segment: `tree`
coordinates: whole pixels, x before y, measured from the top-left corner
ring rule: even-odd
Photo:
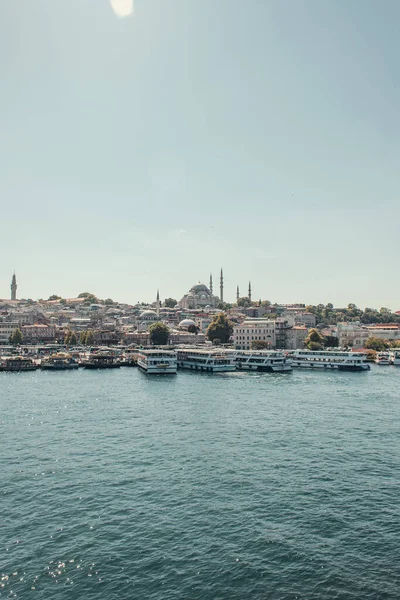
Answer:
[[[338,338],[335,336],[327,335],[329,336],[325,336],[324,341],[324,346],[328,348],[331,347],[338,347],[339,341],[338,343]]]
[[[215,346],[219,346],[221,344],[221,340],[219,338],[215,338],[214,340],[213,338],[212,344]]]
[[[199,327],[194,324],[190,324],[192,325],[189,325],[187,331],[190,333],[195,333],[197,335],[199,331]]]
[[[89,328],[86,332],[85,344],[88,346],[90,346],[94,344],[94,334],[92,330],[90,329]]]
[[[317,351],[322,349],[322,343],[310,341],[307,345],[307,348],[312,351]]]
[[[228,343],[231,336],[233,332],[233,323],[229,320],[224,313],[220,313],[215,316],[210,324],[207,329],[206,334],[209,340],[212,341],[218,339],[223,343]]]
[[[65,334],[64,339],[64,344],[67,346],[76,345],[77,343],[77,337],[75,333],[69,329],[68,329]]]
[[[272,343],[262,340],[253,340],[251,344],[251,348],[257,350],[261,350],[270,348],[271,344]]]
[[[67,304],[66,299],[60,299],[60,304],[65,305]]]
[[[10,342],[15,346],[17,346],[21,344],[23,340],[23,335],[20,329],[18,328],[11,334],[10,338]]]
[[[110,298],[108,298],[103,301],[103,304],[107,306],[111,306],[111,305],[115,304],[114,301]]]
[[[324,339],[323,335],[316,329],[314,328],[310,330],[310,331],[304,342],[306,347],[311,350],[314,350],[321,349],[323,345]],[[319,345],[319,349],[315,347],[315,344]],[[312,348],[311,344],[313,344]]]
[[[237,305],[240,307],[249,307],[251,304],[251,302],[248,297],[244,296],[246,297],[240,297],[237,302]]]
[[[57,295],[53,294],[55,295],[51,295],[48,299],[48,301],[61,300],[61,297]]]
[[[170,329],[165,323],[161,322],[156,322],[150,326],[149,330],[150,334],[150,340],[152,345],[164,345],[168,344],[169,339],[170,335]]]
[[[374,350],[379,352],[385,350],[390,347],[390,344],[385,340],[375,337],[371,336],[371,337],[367,339],[364,345],[365,348]]]
[[[87,333],[86,331],[82,331],[80,334],[80,336],[79,341],[81,345],[85,345],[86,343],[86,339]]]
[[[168,308],[174,308],[177,304],[177,300],[173,298],[166,298],[164,302],[164,306]]]

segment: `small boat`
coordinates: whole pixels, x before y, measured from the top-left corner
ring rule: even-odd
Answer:
[[[375,363],[382,366],[390,365],[392,361],[391,360],[390,354],[387,352],[378,352],[375,358]]]
[[[31,358],[20,356],[7,356],[0,358],[0,371],[10,371],[17,372],[34,371],[39,367]]]
[[[79,364],[77,360],[67,353],[60,352],[55,354],[51,355],[47,358],[42,360],[41,365],[41,369],[46,370],[73,370],[79,368]]]
[[[392,350],[391,350],[389,354],[390,354],[391,364],[395,365],[396,366],[400,366],[400,349],[394,349]]]
[[[87,359],[82,362],[82,366],[86,369],[103,369],[118,368],[121,366],[120,362],[116,359],[115,354],[112,352],[101,351],[103,352],[94,352],[90,354]]]

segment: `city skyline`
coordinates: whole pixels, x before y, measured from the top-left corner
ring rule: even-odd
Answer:
[[[258,303],[259,300],[263,301],[268,300],[279,305],[286,306],[293,305],[293,306],[326,304],[328,303],[308,302],[301,300],[295,300],[284,302],[277,302],[275,299],[258,297],[254,298],[252,295],[252,281],[248,282],[247,294],[239,294],[240,286],[236,284],[235,293],[235,300],[225,299],[225,285],[224,281],[223,268],[220,269],[220,294],[219,298],[221,299],[221,284],[223,288],[222,302],[234,305],[239,298],[247,298],[254,303]],[[40,299],[46,300],[52,295],[57,294],[62,298],[71,299],[75,298],[80,294],[85,292],[92,293],[100,299],[111,298],[110,294],[98,294],[92,290],[86,290],[78,292],[74,295],[68,294],[63,295],[56,292],[35,298],[28,296],[16,297],[17,289],[19,286],[19,281],[16,277],[16,272],[14,271],[12,276],[10,285],[11,295],[8,296],[11,300],[15,299],[19,300],[23,298],[25,300],[30,299],[36,301]],[[160,294],[159,288],[157,288],[154,297],[149,299],[139,298],[135,300],[124,300],[113,296],[112,301],[133,305],[139,303],[156,304],[160,301],[162,303],[169,298],[175,298],[178,302],[183,299],[186,294],[179,295],[175,294],[166,295]],[[368,307],[378,309],[383,307],[387,308],[395,313],[398,308],[381,304],[376,306],[368,305],[358,305],[355,303],[359,308],[364,309]],[[210,272],[208,288],[213,295],[213,274]],[[352,302],[346,302],[341,305],[333,304],[335,308],[345,308]],[[0,289],[0,300],[7,300],[7,296],[1,296],[1,287]],[[199,284],[208,286],[199,280],[198,282],[194,282],[194,286]]]
[[[86,291],[127,302],[152,300],[158,287],[164,297],[181,295],[199,279],[207,285],[211,264],[217,289],[219,264],[224,264],[225,300],[235,302],[237,284],[244,293],[251,280],[253,297],[285,303],[296,302],[399,308],[400,282],[386,275],[397,270],[398,170],[400,143],[398,51],[400,44],[396,28],[400,15],[400,4],[388,0],[382,8],[372,1],[356,0],[348,5],[321,0],[309,0],[306,5],[274,0],[262,3],[162,0],[62,0],[6,1],[0,5],[1,82],[0,111],[3,116],[0,184],[2,228],[0,251],[5,261],[0,277],[0,296],[9,297],[10,275],[15,267],[20,283],[18,296],[36,298],[56,294],[71,295]]]

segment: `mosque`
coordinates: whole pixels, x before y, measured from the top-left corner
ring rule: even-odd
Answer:
[[[195,284],[183,298],[178,302],[178,306],[183,309],[212,308],[217,307],[220,302],[223,302],[223,271],[221,268],[220,279],[220,295],[219,297],[213,294],[213,282],[211,273],[209,287],[201,283]]]

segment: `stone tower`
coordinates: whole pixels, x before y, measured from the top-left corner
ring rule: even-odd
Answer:
[[[251,303],[251,282],[249,282],[248,294],[248,298]]]
[[[220,278],[220,298],[221,304],[224,300],[223,299],[223,289],[224,285],[223,280],[223,270],[221,267]]]
[[[156,311],[158,318],[160,315],[160,301],[159,290],[157,290],[156,307]]]
[[[17,289],[17,285],[15,271],[12,277],[11,288],[11,300],[16,300]]]
[[[210,272],[210,279],[209,288],[212,296],[213,292],[213,282],[212,275]]]
[[[238,303],[240,295],[239,292],[239,285],[237,285],[236,296],[237,303]]]

